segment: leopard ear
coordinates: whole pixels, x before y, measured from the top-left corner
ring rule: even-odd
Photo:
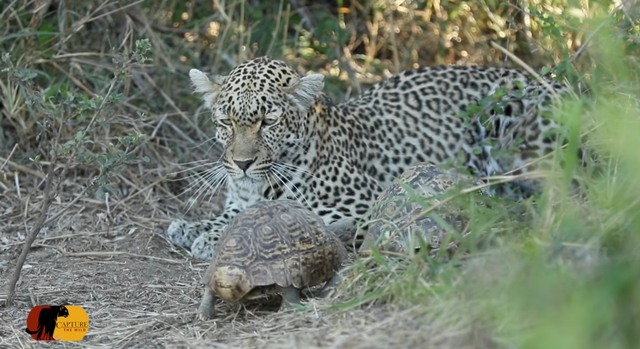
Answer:
[[[284,88],[284,92],[288,93],[288,96],[293,103],[302,111],[306,110],[310,107],[324,87],[324,76],[321,74],[313,74],[292,80],[288,86]]]
[[[207,108],[211,108],[216,96],[220,92],[222,83],[225,77],[217,75],[210,75],[196,69],[191,69],[189,73],[192,83],[194,87],[194,92],[202,95],[202,99],[204,103]]]

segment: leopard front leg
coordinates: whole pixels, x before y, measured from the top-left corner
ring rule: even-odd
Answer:
[[[167,234],[170,241],[175,244],[183,247],[190,248],[191,253],[194,257],[205,260],[209,260],[213,259],[214,254],[218,239],[230,220],[241,210],[240,206],[232,201],[228,201],[224,213],[211,220],[202,220],[193,222],[189,222],[179,219],[173,221],[167,230]]]

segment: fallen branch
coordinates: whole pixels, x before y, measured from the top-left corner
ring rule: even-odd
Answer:
[[[52,194],[54,185],[51,183],[56,179],[54,174],[56,166],[52,164],[46,176],[45,184],[44,195],[41,211],[35,223],[26,240],[20,255],[18,258],[13,274],[9,282],[6,304],[8,306],[12,305],[15,294],[15,287],[20,276],[22,268],[30,249],[38,234],[45,225],[47,214],[53,198]],[[62,172],[66,172],[66,166],[64,171]],[[55,185],[56,189],[59,186]]]

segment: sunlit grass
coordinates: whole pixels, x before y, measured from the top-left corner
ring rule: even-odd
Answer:
[[[472,250],[467,259],[445,264],[430,262],[419,255],[399,259],[385,258],[379,255],[360,260],[353,274],[352,292],[358,295],[358,304],[374,301],[422,304],[427,308],[440,303],[439,311],[456,312],[459,321],[474,321],[490,327],[491,337],[503,347],[540,349],[555,348],[637,348],[640,342],[640,209],[640,81],[637,62],[626,46],[628,37],[615,30],[615,23],[607,19],[595,35],[587,57],[595,68],[582,73],[593,86],[584,103],[570,103],[557,115],[567,124],[568,144],[565,151],[576,151],[582,133],[586,133],[584,150],[593,160],[586,166],[557,156],[558,179],[550,180],[542,196],[520,203],[493,201],[492,209],[472,214],[472,227],[480,235],[488,234],[492,225],[502,222],[500,232],[488,236],[491,243],[483,249],[473,249],[474,243],[461,245]],[[577,195],[570,185],[573,178],[579,184],[581,195]]]

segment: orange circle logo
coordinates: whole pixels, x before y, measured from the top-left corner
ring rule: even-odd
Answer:
[[[82,307],[78,306],[36,306],[30,312],[27,318],[27,326],[25,331],[37,340],[79,341],[85,336],[88,330],[88,315]]]

